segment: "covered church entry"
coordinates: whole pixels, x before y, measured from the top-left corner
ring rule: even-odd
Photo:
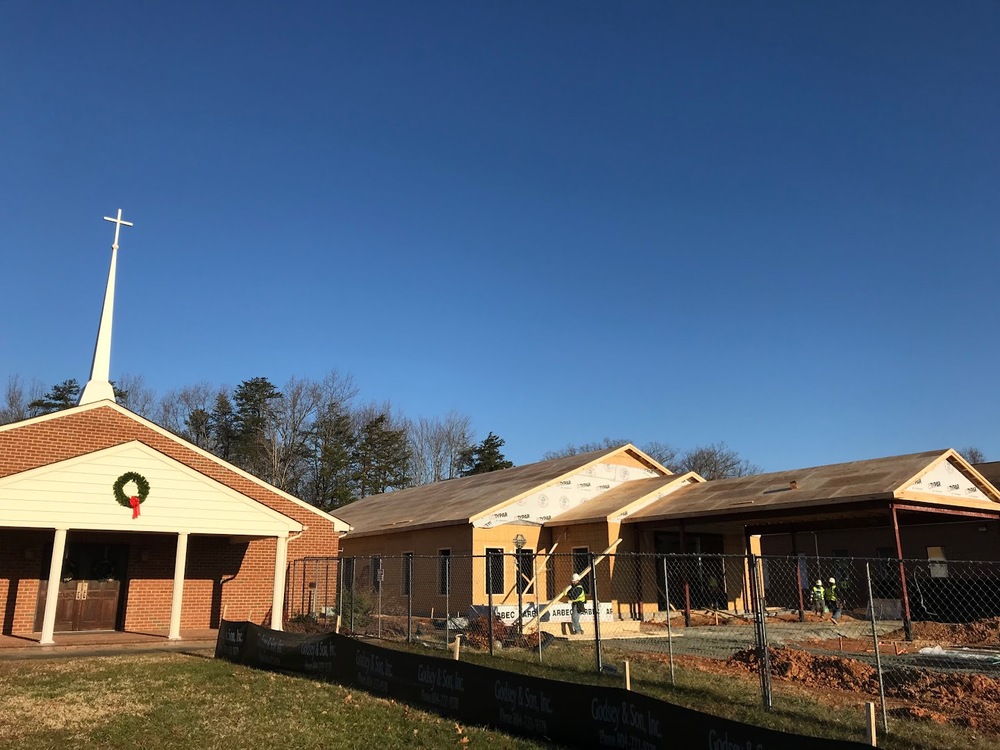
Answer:
[[[69,632],[95,630],[117,630],[124,628],[124,595],[126,588],[129,545],[122,544],[69,541],[67,546],[60,577],[54,632]],[[34,626],[35,631],[41,632],[43,626],[47,584],[47,579],[40,588]],[[43,563],[40,574],[46,573],[51,562],[51,549],[48,558]]]

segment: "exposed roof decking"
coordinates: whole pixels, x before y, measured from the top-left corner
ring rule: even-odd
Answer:
[[[613,521],[615,516],[624,511],[629,511],[626,515],[633,514],[632,505],[640,509],[657,500],[660,493],[680,491],[685,485],[705,481],[692,471],[682,475],[674,475],[637,480],[623,484],[582,505],[566,511],[544,525],[552,527],[582,523]]]
[[[617,449],[595,451],[462,478],[454,479],[368,497],[336,510],[337,517],[351,525],[351,536],[357,536],[471,522],[527,495],[583,470],[592,465],[625,453],[656,471],[666,471],[630,444]],[[628,484],[649,480],[636,480]]]
[[[750,517],[871,501],[888,501],[903,498],[907,503],[934,504],[954,508],[984,509],[1000,511],[1000,495],[954,451],[941,450],[800,469],[702,483],[683,488],[629,515],[624,523],[743,515]],[[991,501],[954,498],[905,491],[917,478],[944,460],[950,460],[967,477],[983,485]]]

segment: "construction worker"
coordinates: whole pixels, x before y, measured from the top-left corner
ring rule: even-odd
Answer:
[[[824,591],[824,598],[826,607],[832,614],[832,622],[836,623],[841,615],[841,605],[839,599],[836,580],[834,577],[830,577]]]
[[[822,580],[817,580],[811,590],[811,604],[816,615],[821,617],[825,611],[825,591]]]
[[[585,608],[586,596],[585,590],[581,583],[581,576],[575,572],[571,578],[571,585],[567,593],[566,597],[570,604],[571,610],[571,619],[570,632],[573,634],[583,634],[583,630],[580,622],[580,616],[583,612]]]

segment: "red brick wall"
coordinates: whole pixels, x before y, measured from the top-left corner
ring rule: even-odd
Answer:
[[[306,529],[288,545],[288,563],[304,557],[330,557],[338,555],[338,536],[331,523],[286,498],[189,447],[181,438],[169,437],[108,406],[61,414],[57,417],[0,431],[0,478],[136,440],[300,522]],[[275,542],[274,538],[231,544],[227,537],[189,537],[181,629],[216,627],[220,616],[233,620],[248,619],[269,625],[273,585]],[[68,541],[100,541],[129,544],[126,629],[165,631],[169,623],[176,535],[79,532],[69,531]],[[51,548],[53,531],[0,530],[0,614],[5,612],[2,633],[27,633],[33,630],[39,575]]]

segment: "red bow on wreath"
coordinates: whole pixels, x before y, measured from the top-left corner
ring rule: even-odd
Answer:
[[[133,496],[129,498],[129,503],[132,509],[133,514],[132,517],[134,519],[138,518],[140,514],[140,500],[138,496]]]

